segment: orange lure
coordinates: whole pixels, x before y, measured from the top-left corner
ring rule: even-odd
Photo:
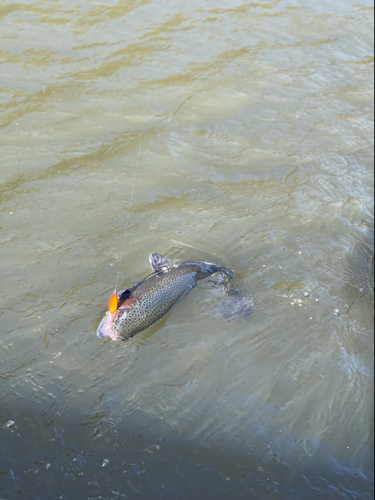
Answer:
[[[117,308],[118,303],[117,298],[117,297],[116,293],[113,293],[109,301],[109,310],[111,314],[115,312]]]

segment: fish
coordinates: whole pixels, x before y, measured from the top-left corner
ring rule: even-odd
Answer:
[[[109,337],[113,340],[126,340],[141,332],[160,320],[186,296],[199,282],[216,274],[227,284],[234,280],[234,274],[232,270],[214,263],[197,261],[185,262],[175,266],[170,266],[167,258],[158,253],[150,253],[149,260],[153,273],[131,288],[118,292],[117,297],[117,308],[113,312],[107,311],[97,330],[98,338]]]

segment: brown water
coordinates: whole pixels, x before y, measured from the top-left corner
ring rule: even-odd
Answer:
[[[373,8],[371,2],[222,1],[136,0],[115,1],[1,1],[0,6],[0,103],[0,257],[0,345],[1,360],[0,499],[242,499],[373,498],[373,254]],[[256,307],[250,319],[224,320],[219,313],[222,292],[202,283],[163,321],[125,344],[103,341],[94,335],[115,284],[121,255],[119,286],[133,285],[149,273],[148,256],[153,250],[165,254],[172,263],[195,259],[214,260],[233,269],[252,296]]]

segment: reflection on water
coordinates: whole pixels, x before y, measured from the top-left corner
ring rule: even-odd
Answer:
[[[2,167],[0,171],[0,279],[4,289],[0,298],[2,403],[1,407],[0,498],[149,498],[182,499],[373,498],[373,52],[373,8],[368,1],[297,5],[290,0],[260,3],[234,0],[222,2],[120,0],[111,2],[3,2],[0,7],[1,67],[0,78]],[[148,255],[156,251],[166,255],[172,264],[193,260],[217,261],[235,271],[237,288],[248,291],[254,301],[248,314],[225,320],[221,289],[203,282],[162,321],[124,344],[98,340],[95,332],[114,287],[122,250],[120,285],[127,288],[149,274]],[[123,238],[128,213],[130,226]]]

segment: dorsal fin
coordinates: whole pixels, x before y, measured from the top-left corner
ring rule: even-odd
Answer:
[[[169,263],[168,261],[165,257],[158,253],[151,253],[149,257],[149,261],[152,269],[154,272],[158,272],[167,270],[169,267]]]

